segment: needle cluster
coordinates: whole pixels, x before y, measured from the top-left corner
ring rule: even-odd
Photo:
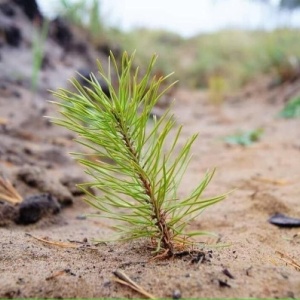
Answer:
[[[88,82],[88,87],[84,87],[76,79],[72,80],[76,93],[61,89],[53,94],[62,101],[57,103],[64,118],[54,121],[75,132],[78,137],[76,141],[90,149],[88,154],[80,153],[75,153],[76,159],[86,167],[86,172],[93,178],[92,182],[82,184],[81,188],[85,190],[88,195],[87,201],[102,212],[100,216],[116,220],[114,228],[119,232],[118,239],[123,240],[142,238],[149,238],[155,242],[156,252],[163,252],[170,256],[174,255],[178,246],[192,243],[193,237],[202,232],[185,232],[187,225],[207,207],[224,199],[226,195],[222,195],[207,199],[202,199],[201,195],[212,178],[214,171],[207,173],[202,181],[185,199],[178,199],[178,188],[189,161],[191,147],[197,135],[193,135],[178,151],[178,143],[182,128],[175,125],[174,119],[168,109],[163,116],[158,119],[154,117],[153,122],[149,120],[152,110],[160,98],[171,85],[161,92],[160,87],[167,77],[157,78],[151,74],[157,56],[152,58],[144,75],[139,75],[139,69],[133,69],[133,57],[124,53],[119,67],[112,53],[109,59],[109,68],[106,76],[100,61],[98,65],[100,76],[109,88],[110,97],[104,93],[98,81],[93,74]],[[116,73],[118,86],[112,84],[112,67]],[[91,187],[99,190],[100,194],[95,196],[88,192]],[[171,143],[168,137],[172,132],[174,137]],[[97,159],[90,159],[91,155]]]

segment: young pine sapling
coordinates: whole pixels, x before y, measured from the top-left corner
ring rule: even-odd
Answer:
[[[193,135],[178,152],[178,142],[183,126],[176,128],[173,141],[166,143],[166,139],[175,127],[174,119],[168,109],[161,118],[150,121],[151,112],[158,100],[173,84],[161,92],[160,86],[169,77],[152,78],[152,71],[157,56],[153,56],[143,78],[139,75],[139,69],[133,70],[133,55],[129,57],[125,51],[119,68],[114,55],[110,54],[108,75],[106,76],[100,61],[98,65],[100,75],[109,88],[110,98],[105,94],[95,76],[91,76],[87,83],[88,87],[84,87],[76,79],[72,80],[76,93],[61,89],[53,94],[63,101],[55,103],[60,107],[60,111],[64,118],[55,120],[56,123],[73,131],[78,135],[77,142],[89,148],[96,160],[89,159],[91,154],[73,153],[79,162],[86,167],[86,172],[93,178],[92,182],[81,184],[81,188],[88,194],[87,202],[103,212],[100,216],[116,220],[115,230],[118,231],[117,240],[127,240],[141,238],[149,238],[155,243],[156,253],[172,257],[179,249],[195,244],[194,237],[204,232],[185,232],[187,225],[207,207],[224,199],[226,195],[221,195],[206,199],[201,198],[203,192],[213,177],[214,171],[208,172],[198,186],[184,199],[178,199],[178,188],[189,161],[191,147],[197,135]],[[111,72],[112,65],[117,77],[118,87],[112,85]],[[100,191],[99,195],[93,195],[88,191],[91,187],[96,188]]]

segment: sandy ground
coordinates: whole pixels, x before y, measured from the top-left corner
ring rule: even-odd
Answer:
[[[85,54],[74,52],[66,54],[60,46],[52,40],[46,41],[45,50],[48,62],[41,71],[39,88],[34,95],[30,90],[30,79],[32,60],[31,40],[33,35],[33,27],[21,16],[10,21],[22,28],[22,40],[18,47],[3,44],[1,50],[0,77],[0,171],[9,179],[24,198],[46,192],[56,197],[63,207],[59,214],[45,216],[36,224],[24,226],[16,225],[3,208],[5,203],[0,201],[0,298],[34,297],[41,298],[84,297],[107,297],[138,298],[140,294],[114,281],[113,271],[121,270],[155,297],[191,298],[208,297],[256,297],[269,298],[300,297],[300,272],[279,259],[275,251],[280,251],[299,261],[300,229],[281,229],[268,223],[269,217],[277,212],[300,218],[299,194],[300,146],[299,120],[286,120],[275,117],[283,106],[282,87],[268,90],[266,82],[260,81],[242,92],[230,98],[219,108],[214,107],[203,92],[178,89],[174,95],[176,99],[173,109],[177,123],[185,125],[180,143],[192,134],[199,132],[199,136],[193,147],[193,158],[180,189],[180,195],[185,195],[201,180],[207,169],[217,168],[217,172],[205,195],[214,195],[232,191],[226,200],[209,208],[191,224],[191,229],[216,232],[217,238],[204,237],[206,259],[194,264],[190,256],[165,260],[153,260],[148,246],[150,241],[141,240],[125,243],[93,244],[93,238],[107,238],[113,233],[109,227],[109,222],[99,218],[84,218],[85,213],[95,212],[82,201],[82,197],[75,188],[75,183],[87,180],[84,170],[71,159],[68,153],[79,148],[72,140],[73,134],[50,123],[44,115],[57,116],[56,107],[46,102],[51,97],[47,90],[66,85],[66,80],[82,67],[93,69],[91,63],[99,53]],[[248,147],[226,145],[223,138],[240,130],[252,130],[261,127],[265,130],[260,141]],[[74,248],[42,242],[34,237],[63,242],[73,241]]]
[[[266,222],[273,213],[280,212],[296,217],[300,215],[299,200],[299,171],[300,167],[299,120],[283,120],[275,117],[282,104],[270,103],[259,94],[246,99],[242,97],[226,102],[219,111],[208,103],[203,93],[179,90],[176,95],[176,101],[173,109],[178,123],[184,125],[182,140],[198,131],[200,135],[193,148],[194,155],[180,192],[184,194],[198,182],[208,168],[217,167],[217,172],[207,191],[208,195],[232,191],[226,200],[206,210],[192,225],[193,229],[213,231],[219,235],[219,244],[229,244],[225,247],[216,247],[216,239],[207,238],[208,246],[203,250],[212,252],[203,263],[193,264],[190,258],[150,261],[151,256],[145,241],[81,247],[76,249],[60,247],[38,241],[25,233],[58,241],[82,241],[86,239],[89,246],[93,238],[108,237],[112,232],[101,219],[81,219],[82,214],[93,211],[77,197],[72,206],[63,209],[62,213],[51,218],[46,218],[34,225],[22,226],[11,224],[0,228],[1,236],[0,266],[1,272],[0,297],[139,297],[139,294],[113,281],[113,272],[119,268],[156,297],[171,297],[179,294],[184,297],[300,297],[300,279],[298,271],[278,259],[275,251],[281,251],[297,259],[299,255],[300,229],[280,229]],[[31,131],[31,141],[18,139],[18,148],[31,147],[38,165],[42,165],[39,155],[51,144],[66,160],[57,161],[57,154],[48,173],[60,177],[70,173],[83,175],[82,169],[69,159],[67,152],[75,146],[70,141],[53,146],[53,140],[49,136],[53,135],[61,141],[66,140],[66,132],[51,126],[48,130],[48,137]],[[221,138],[240,129],[247,130],[263,126],[264,132],[261,141],[246,148],[226,145]],[[7,173],[13,174],[22,164],[0,161]],[[32,190],[15,180],[17,188],[22,195],[31,194]],[[233,278],[228,277],[223,271],[227,269]],[[8,139],[17,139],[6,135],[1,135]]]

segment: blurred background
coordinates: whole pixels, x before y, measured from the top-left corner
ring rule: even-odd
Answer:
[[[231,28],[240,29],[273,29],[277,27],[289,25],[295,27],[300,25],[299,13],[297,11],[297,1],[265,0],[203,0],[199,1],[195,0],[179,1],[164,0],[164,1],[155,0],[147,2],[143,2],[136,0],[100,0],[100,12],[103,16],[107,25],[111,25],[127,31],[140,27],[155,29],[169,30],[177,33],[185,37],[190,37],[199,33],[210,32]],[[61,10],[61,0],[55,0],[50,1],[44,0],[38,0],[39,5],[43,13],[50,17],[56,16]],[[78,0],[69,0],[69,5],[78,3]],[[91,5],[92,0],[84,1],[85,5]]]
[[[299,27],[300,23],[300,0],[195,0],[177,1],[165,0],[142,1],[134,0],[44,0],[31,1],[12,0],[28,10],[35,29],[27,36],[36,37],[30,45],[39,45],[33,53],[33,63],[36,67],[35,74],[31,79],[35,81],[40,77],[39,58],[42,54],[48,36],[66,49],[76,48],[70,41],[70,36],[77,36],[81,46],[93,47],[106,55],[112,50],[118,54],[125,50],[130,53],[136,50],[136,63],[144,67],[154,53],[158,53],[157,73],[166,74],[174,71],[182,86],[193,89],[207,88],[221,95],[239,89],[260,76],[268,74],[273,84],[279,84],[298,76],[300,51]],[[91,66],[75,66],[79,69],[85,68],[93,71]],[[41,20],[46,20],[43,28]],[[95,58],[89,57],[90,62]]]
[[[159,72],[166,74],[175,71],[176,77],[180,80],[180,84],[192,88],[213,88],[227,90],[234,90],[263,74],[271,74],[274,83],[286,80],[285,76],[294,76],[298,72],[300,51],[299,33],[300,19],[300,1],[292,0],[200,0],[175,1],[167,0],[162,1],[156,0],[144,2],[136,0],[93,0],[87,1],[65,0],[37,0],[41,12],[46,16],[53,19],[60,15],[77,26],[87,29],[92,37],[91,42],[97,44],[106,43],[115,45],[130,52],[137,50],[137,58],[138,64],[144,65],[153,53],[157,53],[159,57]]]
[[[184,125],[177,146],[184,145],[187,136],[200,132],[192,150],[193,159],[179,192],[181,198],[208,169],[218,168],[207,197],[233,190],[225,205],[214,206],[211,214],[192,224],[192,230],[214,231],[223,245],[233,244],[234,251],[229,250],[223,257],[218,254],[213,262],[207,264],[209,272],[199,272],[198,266],[193,270],[187,263],[187,273],[198,272],[183,279],[182,267],[170,269],[167,264],[158,282],[152,271],[142,281],[158,293],[158,297],[170,297],[172,289],[179,286],[185,298],[201,296],[230,297],[293,298],[299,296],[300,285],[292,268],[283,270],[286,276],[281,276],[283,265],[269,265],[273,251],[283,249],[293,257],[299,257],[299,231],[277,231],[266,223],[273,214],[280,213],[279,221],[286,227],[299,224],[299,220],[282,218],[284,213],[299,219],[300,118],[300,0],[66,0],[0,0],[0,227],[39,222],[36,227],[25,227],[33,235],[61,241],[74,240],[83,245],[93,237],[111,239],[110,223],[85,218],[85,213],[94,211],[83,204],[84,193],[76,185],[91,180],[82,167],[68,154],[85,152],[94,163],[106,158],[90,152],[74,141],[79,135],[54,124],[45,116],[62,118],[57,107],[48,100],[59,101],[52,93],[61,87],[76,92],[69,78],[76,77],[82,85],[89,85],[86,81],[92,71],[109,98],[110,93],[102,77],[98,74],[96,60],[101,61],[105,74],[108,68],[108,57],[112,51],[119,66],[124,51],[135,53],[134,68],[138,66],[142,75],[154,53],[159,56],[152,74],[160,77],[175,72],[166,84],[178,80],[177,84],[160,99],[149,116],[149,128],[153,125],[152,116],[160,117],[172,103],[176,131],[180,123]],[[127,265],[127,253],[130,253],[130,272],[145,275],[143,265],[134,263],[146,261],[139,246],[120,247],[114,251],[103,252],[105,259],[95,259],[80,251],[76,257],[67,250],[36,248],[23,230],[1,230],[5,266],[1,269],[0,298],[25,297],[55,298],[92,297],[126,297],[130,295],[110,284],[111,271]],[[237,280],[233,282],[225,273],[221,275],[220,263],[222,267],[229,266]],[[112,84],[118,91],[118,77],[112,73]],[[73,204],[72,209],[59,210]],[[62,268],[76,272],[60,272]],[[167,139],[166,147],[170,146],[171,139]],[[91,193],[102,193],[95,188]]]

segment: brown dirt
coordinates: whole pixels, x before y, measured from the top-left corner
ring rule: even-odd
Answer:
[[[6,72],[1,74],[0,101],[0,119],[6,125],[0,125],[0,169],[14,184],[23,197],[42,192],[53,193],[63,205],[73,202],[72,206],[66,206],[59,215],[44,218],[34,225],[19,226],[2,216],[0,231],[1,240],[0,247],[0,297],[38,297],[42,298],[77,297],[141,297],[138,293],[113,281],[113,271],[121,269],[145,289],[157,297],[181,296],[185,298],[200,297],[259,297],[263,298],[278,297],[300,297],[300,279],[298,271],[278,259],[275,250],[281,251],[299,260],[300,229],[280,229],[266,222],[273,213],[280,212],[296,217],[300,216],[299,196],[300,192],[299,180],[300,158],[299,120],[284,120],[275,117],[282,106],[280,99],[273,99],[274,90],[268,91],[264,83],[252,85],[252,93],[241,93],[225,102],[219,109],[209,103],[205,93],[180,89],[176,92],[173,110],[178,124],[184,124],[182,142],[193,133],[200,132],[193,148],[194,155],[180,191],[183,196],[201,179],[207,169],[217,167],[217,172],[208,189],[207,196],[232,191],[226,200],[208,209],[190,225],[194,229],[215,232],[219,238],[205,238],[207,245],[204,249],[207,259],[201,263],[192,263],[190,257],[166,260],[150,260],[151,256],[147,241],[142,240],[125,243],[102,244],[90,247],[93,238],[107,238],[112,234],[107,221],[95,218],[84,219],[83,215],[95,211],[82,201],[82,197],[74,188],[74,182],[86,179],[83,169],[69,157],[68,152],[79,149],[73,142],[71,133],[49,123],[44,115],[56,115],[55,108],[44,100],[52,97],[44,91],[64,84],[68,75],[85,63],[79,54],[68,55],[68,63],[60,60],[61,49],[49,41],[49,55],[56,69],[42,71],[43,82],[34,98],[25,80],[15,79],[16,74],[9,71],[12,67],[25,77],[26,68],[22,65],[29,57],[25,42],[21,47],[22,51],[6,46],[2,48],[0,67]],[[250,130],[260,127],[264,128],[262,139],[249,147],[227,146],[222,138],[240,129]],[[79,248],[64,248],[39,241],[26,234],[61,242],[76,241],[83,242]],[[25,173],[40,179],[31,185],[21,175]],[[14,55],[18,55],[20,69],[16,68]],[[217,247],[216,240],[221,244],[227,246]],[[226,275],[226,269],[234,278]]]

